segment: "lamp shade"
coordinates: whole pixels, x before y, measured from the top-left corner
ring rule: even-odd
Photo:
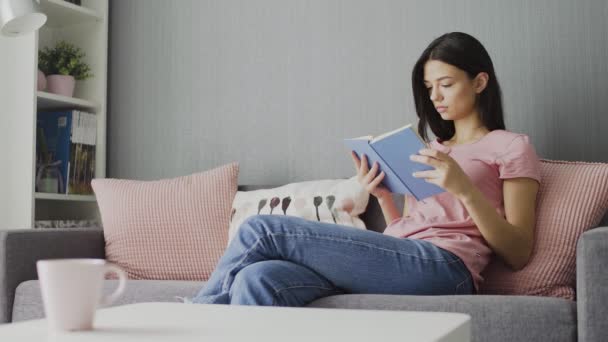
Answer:
[[[38,9],[37,2],[33,0],[0,0],[0,33],[6,36],[18,36],[27,34],[40,28],[45,23],[47,18],[45,14],[41,13]]]

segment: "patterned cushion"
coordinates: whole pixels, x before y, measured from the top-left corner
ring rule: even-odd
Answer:
[[[293,183],[270,189],[263,189],[252,191],[238,191],[234,200],[231,215],[229,234],[229,242],[234,237],[242,222],[248,217],[258,214],[287,215],[300,217],[310,220],[343,225],[362,229],[366,229],[365,224],[358,216],[365,211],[369,198],[369,194],[358,182],[355,175],[349,179],[319,180]]]
[[[237,188],[239,168],[238,163],[231,163],[208,171],[178,178],[149,181],[144,181],[113,179],[95,179],[92,183],[100,210],[106,246],[106,258],[124,269],[131,279],[194,280],[207,280],[225,249],[231,207]]]
[[[575,282],[576,244],[582,233],[598,225],[608,208],[608,164],[601,163],[558,161],[541,159],[541,184],[537,198],[535,242],[531,258],[525,268],[515,272],[495,257],[482,274],[486,281],[481,284],[480,293],[492,294],[533,295],[558,297],[575,300]]]

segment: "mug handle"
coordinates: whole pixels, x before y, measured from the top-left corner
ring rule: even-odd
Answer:
[[[119,283],[117,288],[112,294],[102,297],[100,304],[104,306],[108,305],[114,302],[124,291],[126,286],[127,276],[125,272],[119,267],[113,264],[106,264],[104,267],[104,275],[110,272],[113,272],[117,274],[119,278]]]

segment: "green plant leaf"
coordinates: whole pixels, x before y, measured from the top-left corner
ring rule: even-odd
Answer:
[[[93,77],[90,67],[84,60],[86,54],[78,47],[65,41],[59,41],[54,48],[45,47],[39,51],[38,60],[39,69],[46,75],[57,74],[73,76],[76,80],[82,80]]]

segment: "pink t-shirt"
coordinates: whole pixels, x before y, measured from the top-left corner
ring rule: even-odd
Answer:
[[[409,216],[395,219],[385,229],[384,234],[392,236],[426,240],[460,257],[472,275],[475,287],[479,291],[479,285],[483,280],[480,274],[488,263],[492,254],[491,250],[464,206],[458,199],[448,192],[444,192],[417,202],[413,196],[407,194],[405,198],[408,202]],[[430,147],[447,154],[455,160],[501,216],[505,217],[503,197],[503,179],[523,177],[532,178],[540,182],[540,162],[534,148],[530,143],[527,135],[514,133],[503,130],[494,130],[472,143],[449,146],[442,145],[439,139],[430,142]]]

